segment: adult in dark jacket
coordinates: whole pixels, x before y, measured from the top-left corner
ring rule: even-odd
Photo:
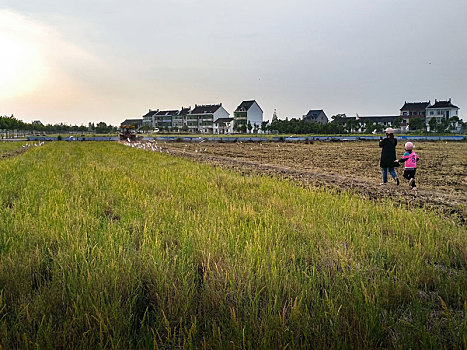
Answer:
[[[382,181],[381,185],[386,185],[388,180],[387,174],[389,170],[389,172],[395,181],[398,186],[399,184],[399,180],[396,173],[394,169],[394,163],[397,159],[396,154],[396,150],[397,140],[394,136],[394,131],[392,128],[388,128],[385,130],[386,134],[386,138],[380,138],[379,145],[382,149],[381,153],[380,166],[382,169]]]

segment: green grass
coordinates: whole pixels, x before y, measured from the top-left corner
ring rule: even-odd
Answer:
[[[26,143],[22,142],[1,142],[0,140],[0,156],[11,151],[13,151],[20,148]]]
[[[286,180],[238,174],[162,154],[136,150],[114,143],[49,143],[42,147],[33,148],[19,157],[0,160],[0,348],[231,348],[373,348],[386,347],[409,348],[467,347],[466,295],[467,291],[467,230],[451,221],[419,209],[407,210],[387,203],[376,204],[350,195],[303,189]]]

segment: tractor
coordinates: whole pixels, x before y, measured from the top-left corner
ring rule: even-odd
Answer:
[[[136,141],[136,135],[135,126],[133,125],[124,125],[120,126],[121,130],[119,139],[121,140],[119,141],[127,141],[131,142]]]

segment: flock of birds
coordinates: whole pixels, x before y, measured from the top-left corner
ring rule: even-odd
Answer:
[[[155,141],[150,141],[144,142],[138,141],[136,142],[125,142],[123,143],[124,145],[129,147],[147,151],[157,152],[161,152],[170,153],[169,149],[168,148],[164,148]],[[194,150],[195,153],[204,152],[208,151],[206,147],[199,147]],[[187,149],[188,145],[186,144],[185,143],[182,153],[185,153]]]
[[[27,143],[23,145],[22,144],[22,148],[37,147],[42,146],[46,143],[43,141],[42,141],[38,143],[33,143],[31,144]]]
[[[140,141],[132,142],[129,140],[122,143],[126,146],[146,151],[171,153],[169,149],[165,148],[158,144],[156,140],[144,141],[145,142]],[[194,149],[194,153],[200,153],[209,151],[207,147],[201,147],[201,145],[205,140],[200,141],[202,142],[197,143],[197,147]],[[187,150],[188,146],[189,145],[185,144],[183,150],[180,152],[185,153]],[[280,149],[280,145],[277,143],[277,149]],[[238,142],[239,145],[243,144],[243,141]],[[253,150],[253,147],[249,146],[250,150]],[[260,143],[259,146],[262,147],[262,143]]]

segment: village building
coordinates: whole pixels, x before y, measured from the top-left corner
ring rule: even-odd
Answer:
[[[360,116],[358,115],[354,117],[350,116],[350,118],[344,115],[338,119],[343,127],[347,129],[350,128],[349,132],[359,132],[357,133],[366,132],[367,124],[371,122],[376,128],[384,129],[388,127],[393,127],[395,119],[400,117],[396,115],[388,116]]]
[[[358,129],[358,132],[364,132],[366,129],[366,125],[370,122],[383,129],[394,126],[394,122],[396,118],[400,117],[396,115],[390,115],[388,116],[359,116],[356,118],[360,125]]]
[[[263,121],[263,111],[255,100],[250,100],[248,101],[244,101],[238,106],[234,112],[234,116],[233,120],[234,124],[233,126],[236,131],[241,132],[252,133],[259,130]],[[251,126],[249,129],[249,125]]]
[[[182,107],[179,111],[172,116],[172,128],[174,129],[181,130],[186,124],[187,115],[191,112],[191,107],[186,108]]]
[[[203,133],[212,134],[214,131],[214,122],[221,118],[229,118],[229,113],[222,107],[222,103],[218,104],[212,105],[196,105],[191,112],[186,115],[186,124],[188,127],[189,132],[198,133],[196,132]]]
[[[409,131],[409,124],[411,119],[417,118],[421,118],[425,123],[426,113],[426,109],[431,105],[430,101],[426,102],[408,102],[406,100],[404,104],[400,110],[400,116],[401,120],[400,131],[405,132]]]
[[[172,120],[173,116],[177,114],[180,111],[176,110],[167,110],[163,111],[159,111],[154,115],[155,123],[155,127],[160,129],[167,130],[171,129],[172,127]]]
[[[455,117],[459,117],[459,107],[453,105],[450,97],[449,100],[443,101],[439,101],[435,99],[435,103],[433,105],[426,107],[426,117],[425,124],[427,128],[427,131],[430,131],[429,121],[433,118],[435,118],[438,124],[439,123],[444,121],[448,122],[450,118]],[[456,124],[457,129],[457,123]]]
[[[213,129],[213,133],[216,134],[231,134],[234,132],[233,127],[234,123],[234,119],[232,118],[218,118],[215,122],[214,120]]]
[[[152,127],[153,129],[155,126],[155,114],[160,110],[153,110],[149,109],[149,112],[144,115],[143,114],[142,120],[143,118],[143,126],[145,126],[147,125]]]
[[[131,125],[135,126],[136,129],[139,129],[143,124],[143,119],[126,119],[119,125],[123,126],[127,126]]]
[[[322,109],[320,110],[309,110],[309,112],[305,115],[303,115],[303,120],[305,121],[314,122],[322,124],[325,124],[329,122],[328,118],[323,110]]]

